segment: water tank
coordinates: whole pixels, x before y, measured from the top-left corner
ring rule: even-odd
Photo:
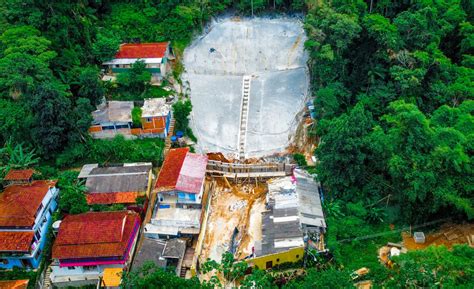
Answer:
[[[56,233],[58,232],[60,225],[62,221],[60,220],[56,221],[52,224],[52,226],[53,232]]]

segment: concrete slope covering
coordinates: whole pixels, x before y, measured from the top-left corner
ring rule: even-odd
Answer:
[[[297,116],[303,107],[308,90],[309,80],[306,64],[307,58],[303,45],[306,38],[300,21],[288,18],[270,19],[241,19],[223,18],[212,24],[206,34],[197,39],[185,50],[184,61],[186,72],[183,76],[184,81],[189,82],[191,99],[193,104],[191,125],[199,140],[197,149],[203,152],[221,152],[232,157],[237,157],[239,137],[245,134],[245,157],[259,157],[282,151],[287,147],[297,126]],[[242,84],[243,77],[251,76],[250,95],[248,102],[248,121],[241,128]]]

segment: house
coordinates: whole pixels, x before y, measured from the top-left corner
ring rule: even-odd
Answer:
[[[272,268],[274,266],[289,262],[296,262],[302,260],[308,248],[320,252],[325,251],[324,244],[324,234],[326,231],[326,225],[321,203],[319,192],[319,186],[307,172],[298,169],[294,171],[294,177],[286,177],[269,181],[268,186],[269,191],[266,202],[267,210],[262,213],[262,239],[254,244],[255,251],[247,261],[250,265],[263,270]]]
[[[17,170],[15,169],[10,169],[4,178],[4,183],[5,181],[7,185],[10,184],[14,184],[31,183],[34,172],[34,170],[30,169]]]
[[[101,205],[121,204],[128,205],[136,204],[137,198],[142,197],[147,199],[149,196],[153,180],[152,167],[152,163],[125,163],[112,166],[100,166],[97,164],[88,164],[83,166],[78,178],[85,180],[85,185],[87,188],[86,199],[88,204],[92,205],[96,204]]]
[[[133,271],[140,268],[147,262],[152,262],[157,266],[163,268],[170,267],[175,268],[176,275],[180,276],[183,261],[186,249],[186,241],[179,239],[162,240],[158,239],[144,238],[141,246],[135,255],[132,267]]]
[[[27,280],[1,280],[0,283],[0,289],[27,289],[29,281],[29,280],[25,279]]]
[[[132,111],[134,108],[134,103],[131,101],[109,101],[104,105],[99,107],[96,111],[92,112],[93,121],[89,131],[94,138],[112,138],[119,134],[129,137],[139,136],[140,137],[154,137],[165,138],[168,134],[172,116],[171,111],[171,107],[164,98],[153,98],[151,99],[145,99],[141,111],[141,122],[138,128],[133,124],[132,117]]]
[[[114,212],[91,212],[75,215],[68,215],[62,220],[57,237],[52,248],[51,282],[56,287],[81,286],[98,283],[106,268],[128,269],[136,243],[140,226],[140,218],[137,213],[130,211],[116,211]]]
[[[48,227],[52,219],[52,214],[56,209],[59,190],[55,187],[56,181],[51,181],[38,180],[23,184],[15,184],[7,186],[0,195],[0,269],[12,269],[16,267],[27,269],[34,269],[38,268],[41,258],[42,252],[46,242],[48,231]]]
[[[145,99],[143,105],[141,109],[142,113],[141,118],[141,128],[137,129],[132,129],[131,133],[135,135],[149,136],[156,137],[164,138],[168,135],[171,118],[171,106],[167,104],[165,98],[151,98],[149,99]]]
[[[161,169],[154,190],[157,194],[157,200],[150,223],[146,224],[145,229],[145,235],[152,238],[165,238],[183,236],[193,237],[199,234],[202,215],[204,184],[208,158],[209,157],[189,152],[189,148],[177,148],[169,151]]]
[[[125,135],[130,134],[130,130],[132,126],[132,110],[134,106],[133,101],[108,101],[105,106],[100,106],[97,110],[92,112],[93,121],[89,131],[93,137],[102,138],[113,138],[117,134],[121,134]]]
[[[174,58],[170,44],[170,42],[161,42],[157,43],[128,43],[120,45],[119,51],[118,51],[113,59],[102,64],[106,69],[106,71],[109,76],[126,71],[132,67],[135,62],[142,61],[146,64],[146,68],[152,75],[152,82],[160,81],[170,70],[169,60]]]

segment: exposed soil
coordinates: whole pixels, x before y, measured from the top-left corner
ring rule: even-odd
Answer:
[[[266,208],[264,206],[267,189],[265,184],[257,184],[233,185],[229,188],[224,181],[219,181],[211,201],[211,206],[203,248],[200,258],[203,263],[208,258],[218,261],[222,260],[220,255],[229,249],[231,238],[235,227],[240,231],[236,239],[237,245],[237,257],[251,255],[253,245],[256,238],[261,238],[260,234],[261,228],[260,214]]]
[[[416,250],[423,249],[431,245],[443,245],[449,248],[456,244],[469,244],[472,248],[474,245],[474,224],[445,224],[438,230],[434,232],[430,233],[425,233],[425,243],[421,244],[416,244],[412,236],[407,232],[402,233],[403,243],[405,247],[409,250]]]

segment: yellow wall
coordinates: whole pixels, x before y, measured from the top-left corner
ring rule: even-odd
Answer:
[[[266,270],[267,262],[272,261],[272,266],[274,267],[280,264],[290,262],[296,262],[302,260],[304,256],[304,247],[296,247],[282,252],[269,255],[259,256],[255,258],[246,260],[249,265],[257,267],[262,270]]]

